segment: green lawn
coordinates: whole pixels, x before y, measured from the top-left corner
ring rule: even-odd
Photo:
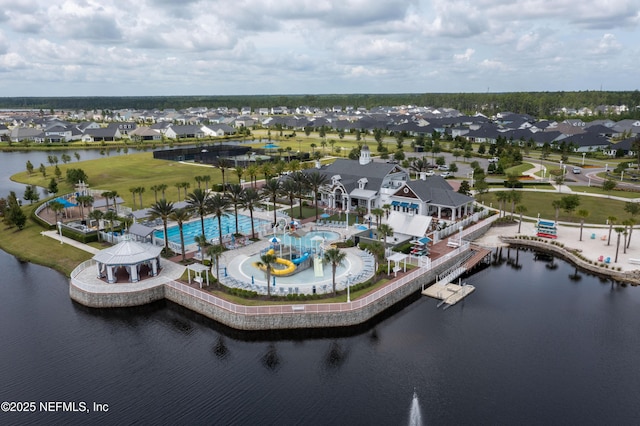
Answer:
[[[0,224],[0,247],[7,252],[24,261],[29,261],[55,269],[69,276],[71,271],[80,263],[91,258],[91,254],[73,247],[66,244],[61,244],[58,240],[43,236],[40,233],[44,230],[37,224],[28,219],[25,229],[19,231],[15,228],[8,228],[5,224]],[[23,208],[26,214],[29,215],[33,207],[29,206]]]
[[[88,182],[91,189],[114,190],[123,198],[126,206],[133,207],[132,193],[128,189],[135,186],[142,186],[146,188],[142,198],[145,207],[152,205],[155,201],[153,192],[149,187],[160,184],[167,184],[168,188],[165,194],[168,200],[175,202],[184,198],[184,190],[181,190],[182,195],[178,198],[178,191],[174,184],[182,182],[189,182],[191,186],[186,192],[190,192],[198,186],[193,177],[200,175],[210,175],[212,179],[209,185],[222,182],[222,178],[220,170],[216,168],[198,165],[183,164],[171,161],[153,159],[152,153],[145,152],[85,161],[74,163],[58,165],[64,178],[67,168],[79,168],[84,170],[88,177]],[[38,185],[47,188],[55,167],[47,167],[47,177],[43,178],[41,174],[35,172],[30,177],[26,171],[12,176],[13,180],[25,183]],[[61,193],[68,193],[73,191],[72,187],[62,180],[58,185]],[[237,178],[232,171],[227,170],[225,174],[226,181],[237,182]],[[140,202],[136,195],[136,204]]]
[[[534,168],[534,165],[530,163],[524,162],[519,165],[511,167],[505,170],[505,175],[510,175],[508,174],[520,176],[522,175],[527,171]]]
[[[580,196],[580,204],[576,210],[586,209],[591,214],[585,220],[586,223],[605,224],[608,216],[613,216],[617,218],[619,223],[626,219],[631,218],[629,214],[624,211],[625,202],[621,201],[596,197]],[[552,206],[552,202],[569,194],[557,193],[522,192],[522,200],[520,204],[524,205],[528,211],[524,215],[536,218],[539,213],[541,218],[549,219],[551,220],[555,219],[555,210]],[[499,204],[496,200],[495,193],[488,193],[483,196],[484,204],[488,206],[491,205],[495,208],[499,208]],[[561,210],[558,220],[579,223],[580,219],[574,211],[572,216]],[[508,203],[503,208],[510,213],[512,204]]]
[[[635,198],[640,198],[640,192],[620,191],[615,191],[605,192],[601,187],[597,186],[590,186],[592,187],[584,186],[569,186],[574,192],[579,193],[585,193],[603,194],[612,196],[621,197],[632,199]]]

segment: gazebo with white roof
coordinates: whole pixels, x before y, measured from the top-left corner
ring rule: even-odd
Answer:
[[[129,281],[134,283],[140,281],[140,270],[141,266],[145,265],[149,266],[151,276],[157,276],[160,266],[160,255],[162,247],[137,242],[129,239],[126,239],[116,245],[100,251],[93,258],[96,262],[97,266],[98,278],[106,278],[108,283],[117,283],[116,272],[119,267],[125,267],[129,275]]]

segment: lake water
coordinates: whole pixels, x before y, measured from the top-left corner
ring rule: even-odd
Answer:
[[[67,401],[110,404],[108,413],[0,413],[2,424],[84,424],[88,422],[158,424],[360,424],[383,425],[408,424],[410,416],[432,425],[481,424],[635,424],[640,415],[636,392],[640,376],[638,357],[640,350],[640,289],[622,286],[580,273],[564,262],[540,262],[529,252],[504,251],[502,260],[466,279],[477,288],[464,302],[445,311],[436,308],[436,301],[417,294],[385,316],[357,329],[288,333],[274,332],[242,333],[230,330],[170,303],[163,302],[137,309],[109,310],[87,309],[69,300],[67,278],[48,269],[18,261],[0,251],[0,310],[2,314],[0,362],[0,401]]]
[[[567,263],[542,261],[529,252],[504,251],[500,261],[466,279],[477,288],[465,301],[445,311],[436,308],[437,302],[417,294],[376,321],[355,329],[289,333],[277,332],[239,333],[164,301],[138,309],[98,310],[83,307],[69,300],[67,278],[44,267],[22,263],[0,250],[0,379],[0,401],[55,401],[109,404],[108,413],[0,413],[0,424],[85,424],[99,421],[106,424],[357,424],[384,425],[407,424],[412,417],[431,425],[472,424],[635,424],[640,415],[636,392],[640,377],[640,290],[579,273]],[[28,158],[36,165],[46,161],[46,153],[0,153],[0,194],[8,192],[7,176],[23,169]],[[82,159],[89,159],[88,151],[81,151]]]
[[[15,191],[17,196],[21,199],[24,193],[25,185],[11,181],[10,177],[15,174],[21,172],[26,171],[26,162],[30,160],[34,167],[34,173],[38,173],[38,169],[41,163],[49,168],[48,156],[53,155],[57,156],[59,161],[59,165],[63,164],[61,158],[62,154],[70,155],[71,159],[70,165],[76,163],[76,159],[74,155],[77,152],[80,156],[80,161],[107,157],[107,155],[102,155],[98,149],[94,150],[45,151],[35,151],[23,152],[19,151],[7,152],[0,152],[0,197],[6,197],[10,191]],[[109,157],[113,156],[124,155],[122,151],[119,153],[112,149],[109,153]],[[129,153],[139,152],[133,149],[129,149]],[[44,192],[40,197],[44,197]]]

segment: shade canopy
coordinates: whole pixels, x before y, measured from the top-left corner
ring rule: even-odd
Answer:
[[[72,203],[67,200],[63,198],[60,197],[53,200],[63,205],[64,208],[73,207],[77,206],[77,204]]]
[[[124,240],[116,245],[100,251],[92,258],[97,262],[107,265],[134,265],[159,257],[163,247],[140,243],[132,240]]]

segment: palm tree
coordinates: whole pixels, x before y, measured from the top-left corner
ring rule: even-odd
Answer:
[[[230,203],[227,197],[218,193],[214,195],[207,198],[207,211],[213,214],[217,217],[218,221],[219,233],[219,243],[224,247],[222,236],[222,232],[221,219],[223,215],[227,215],[230,210]]]
[[[202,178],[202,180],[205,184],[205,189],[208,194],[209,191],[209,186],[208,188],[209,183],[211,180],[211,176],[209,175],[203,175]]]
[[[205,235],[204,217],[207,213],[207,201],[208,197],[207,193],[200,188],[196,188],[193,192],[189,194],[187,200],[187,204],[193,211],[199,215],[201,223],[201,229],[202,235]]]
[[[379,238],[381,234],[384,238],[384,242],[385,248],[387,243],[387,238],[388,236],[392,236],[394,234],[394,230],[393,229],[390,225],[386,224],[381,224],[378,228],[378,236]]]
[[[111,241],[113,244],[113,222],[118,219],[117,213],[114,211],[109,211],[105,212],[104,219],[109,221],[109,229],[111,237]]]
[[[159,201],[151,206],[149,210],[149,216],[153,219],[161,218],[163,222],[164,234],[164,238],[165,242],[164,246],[165,254],[168,250],[168,244],[167,221],[169,220],[169,216],[174,212],[174,206],[172,202],[169,202],[164,198]]]
[[[257,262],[257,266],[260,268],[264,268],[266,277],[267,287],[267,294],[270,298],[271,294],[270,287],[272,268],[276,262],[277,256],[268,252],[260,256],[260,261]]]
[[[300,170],[301,170],[301,165],[299,160],[294,160],[289,163],[288,167],[291,172],[294,173]]]
[[[262,173],[263,173],[265,180],[266,181],[267,181],[273,177],[274,173],[273,165],[269,162],[266,162],[262,164],[260,168]]]
[[[182,201],[181,200],[181,193],[182,183],[179,182],[174,184],[175,188],[176,187],[178,195],[178,202]]]
[[[156,204],[158,200],[157,195],[159,191],[160,190],[159,185],[154,185],[150,187],[150,190],[154,192],[154,201]]]
[[[133,205],[133,209],[136,210],[136,198],[135,196],[137,192],[138,188],[136,187],[132,187],[128,190],[132,193]]]
[[[143,202],[142,195],[145,191],[145,187],[141,186],[140,186],[136,188],[139,196],[140,204],[140,209],[144,208],[143,207]]]
[[[84,219],[84,208],[93,205],[94,199],[94,197],[89,195],[81,195],[77,197],[76,196],[76,201],[79,203],[81,211],[81,215]]]
[[[166,198],[165,196],[165,192],[168,188],[168,185],[166,184],[159,184],[158,186],[157,184],[158,192],[159,190],[162,194],[162,198]]]
[[[317,171],[313,171],[307,175],[307,182],[309,189],[313,192],[314,196],[315,212],[315,219],[317,223],[319,217],[318,204],[318,194],[321,187],[327,184],[328,180],[327,176],[322,174]]]
[[[577,216],[581,218],[580,223],[580,234],[579,241],[582,241],[583,229],[585,219],[589,216],[590,212],[589,211],[584,209],[581,209],[577,211]]]
[[[194,237],[194,242],[198,245],[200,253],[201,253],[204,259],[205,249],[208,245],[209,245],[206,236],[203,234]]]
[[[306,193],[308,189],[307,181],[307,177],[303,172],[297,171],[292,174],[291,177],[295,184],[296,190],[296,194],[298,198],[299,202],[299,216],[301,220],[303,217],[303,197]]]
[[[627,246],[627,238],[630,234],[629,235],[628,229],[631,228],[634,222],[633,219],[627,219],[622,222],[624,226],[623,237],[624,235],[623,249],[623,253],[626,254]]]
[[[114,208],[114,209],[117,213],[118,210],[117,201],[116,201],[119,196],[118,192],[116,191],[110,191],[111,198],[113,202]]]
[[[176,221],[179,228],[180,237],[181,245],[181,253],[183,263],[186,259],[183,227],[184,223],[188,221],[191,217],[191,212],[186,208],[177,208],[169,215],[169,219]]]
[[[130,228],[134,221],[133,216],[129,215],[122,217],[119,218],[120,222],[124,227],[128,232]]]
[[[98,230],[98,241],[100,241],[99,222],[102,218],[103,218],[104,214],[101,210],[92,210],[88,215],[89,219],[94,220],[96,220],[97,225],[96,226]]]
[[[626,202],[625,205],[624,210],[631,215],[631,223],[629,232],[629,236],[627,244],[627,248],[629,247],[633,230],[633,226],[636,222],[635,219],[635,215],[640,214],[640,203],[634,202]]]
[[[58,221],[58,214],[62,212],[64,209],[64,205],[60,202],[56,200],[54,200],[49,202],[49,208],[54,211],[55,215],[55,220],[57,224]]]
[[[225,173],[226,169],[230,168],[231,165],[229,160],[222,158],[221,157],[218,161],[218,166],[221,172],[222,176],[222,184],[224,189],[225,187],[226,182],[225,179]]]
[[[513,221],[513,216],[516,204],[521,202],[522,198],[522,193],[514,190],[512,189],[509,194],[509,199],[511,202],[511,218]]]
[[[627,223],[629,228],[629,236],[627,242],[626,248],[628,248],[630,244],[632,232],[633,232],[633,226],[634,226],[636,222],[634,218],[633,217],[626,220]]]
[[[376,218],[376,227],[379,227],[380,225],[381,219],[385,212],[383,209],[379,208],[375,208],[371,210],[371,212]]]
[[[184,195],[185,199],[187,198],[187,194],[188,190],[191,186],[192,185],[188,182],[183,182],[179,185],[184,189]]]
[[[608,241],[607,245],[610,245],[610,241],[612,232],[613,226],[617,221],[617,217],[613,216],[609,216],[607,219],[607,220],[609,224],[609,228]]]
[[[255,188],[256,184],[256,179],[259,172],[259,167],[255,164],[250,164],[246,169],[246,171],[249,176],[253,187]]]
[[[276,201],[281,192],[281,186],[280,182],[276,179],[269,179],[262,188],[262,192],[265,196],[267,198],[273,203],[274,226],[277,221],[276,210]]]
[[[293,206],[297,191],[297,186],[293,179],[287,178],[282,181],[281,186],[281,194],[285,196],[289,199],[290,203],[290,216],[293,217]]]
[[[392,207],[391,204],[384,204],[382,207],[382,208],[385,212],[387,220],[388,218]]]
[[[234,211],[235,217],[235,234],[239,234],[238,221],[238,206],[241,201],[241,197],[243,192],[243,187],[239,184],[230,184],[228,186],[227,197],[231,204],[233,204]]]
[[[241,167],[237,166],[236,168],[235,166],[234,172],[238,178],[238,184],[241,184],[242,182],[242,177],[244,173],[244,169]]]
[[[255,239],[254,221],[253,214],[254,210],[257,205],[262,199],[259,192],[253,188],[247,188],[243,191],[240,202],[242,207],[250,211],[250,215],[251,221],[252,235],[252,239]]]
[[[521,229],[522,219],[523,213],[526,213],[527,209],[524,205],[520,204],[516,206],[515,210],[519,213],[520,217],[519,220],[518,233],[522,232],[521,231]]]
[[[335,279],[337,267],[343,264],[346,258],[346,253],[337,248],[331,248],[326,250],[322,260],[323,264],[330,264],[332,268],[332,279],[333,291],[334,297],[336,294],[336,279]]]
[[[374,272],[376,279],[378,274],[379,264],[384,260],[385,254],[385,248],[383,244],[378,241],[375,241],[367,245],[369,251],[374,255],[375,265],[375,272]]]
[[[499,208],[500,210],[499,217],[503,217],[504,204],[508,199],[509,198],[509,194],[505,191],[498,191],[495,193],[496,199],[499,203]]]
[[[224,251],[224,247],[219,244],[217,245],[212,245],[207,248],[207,255],[211,258],[210,271],[211,271],[215,259],[216,269],[216,279],[219,287],[220,284],[219,276],[219,260],[221,256]]]
[[[284,161],[280,160],[274,164],[274,171],[277,177],[282,176],[287,168],[287,165]]]
[[[198,190],[199,189],[201,188],[202,178],[204,177],[200,176],[195,176],[194,179],[196,182],[198,186]]]
[[[109,209],[109,202],[111,194],[111,191],[105,191],[101,193],[101,197],[102,197],[105,199],[106,207],[107,212]]]
[[[615,261],[613,262],[617,263],[618,259],[619,250],[621,234],[626,231],[624,227],[615,227],[615,230],[617,234],[617,243]]]

